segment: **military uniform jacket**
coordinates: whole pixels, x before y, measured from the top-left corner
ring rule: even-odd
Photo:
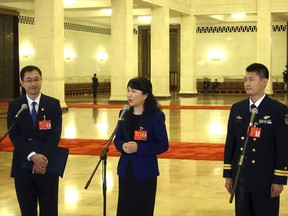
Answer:
[[[287,169],[288,163],[288,132],[287,119],[288,111],[287,106],[275,100],[270,98],[266,95],[258,108],[258,113],[255,118],[254,125],[255,126],[261,129],[260,137],[257,138],[248,136],[248,140],[245,153],[245,157],[243,161],[243,165],[241,169],[240,178],[246,192],[269,192],[271,188],[271,183],[286,185],[288,173]],[[250,121],[251,115],[249,107],[249,98],[232,105],[229,118],[224,157],[224,169],[223,176],[226,178],[233,178],[234,180],[238,169],[238,161],[244,146],[247,135],[248,126]]]

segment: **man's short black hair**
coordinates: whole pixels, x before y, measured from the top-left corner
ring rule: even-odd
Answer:
[[[269,79],[269,72],[268,68],[264,65],[259,63],[254,63],[250,65],[246,68],[246,72],[256,72],[257,74],[260,78],[264,78]]]
[[[28,65],[21,69],[20,74],[20,78],[23,82],[24,78],[26,72],[31,72],[35,70],[40,74],[40,77],[42,77],[42,73],[40,69],[36,66],[32,65]]]

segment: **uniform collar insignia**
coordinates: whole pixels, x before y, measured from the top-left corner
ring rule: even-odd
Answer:
[[[235,118],[237,119],[242,119],[242,117],[240,115]]]
[[[288,124],[288,114],[285,114],[285,122],[287,126]]]
[[[266,115],[262,118],[264,119],[265,119],[265,120],[270,118],[271,117]]]

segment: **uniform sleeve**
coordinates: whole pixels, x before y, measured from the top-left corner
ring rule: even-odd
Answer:
[[[232,169],[234,150],[235,152],[236,141],[234,129],[234,109],[235,109],[233,105],[232,107],[229,116],[227,128],[227,132],[225,145],[224,154],[224,160],[223,177],[228,178],[232,178]]]
[[[276,152],[276,165],[274,171],[274,176],[273,183],[280,184],[287,184],[288,170],[288,108],[287,106],[283,106],[283,108],[279,109],[277,113],[275,114],[278,114],[276,122],[275,130]]]

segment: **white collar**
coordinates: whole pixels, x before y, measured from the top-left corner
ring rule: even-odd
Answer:
[[[255,102],[253,103],[253,102],[249,97],[249,107],[253,104],[256,104],[254,105],[258,108],[260,104],[263,100],[266,95],[265,93],[262,97]]]
[[[38,105],[40,103],[41,93],[40,93],[38,97],[34,100],[30,99],[26,94],[27,101],[28,99],[28,104],[30,105],[33,104],[31,103],[35,101]]]

